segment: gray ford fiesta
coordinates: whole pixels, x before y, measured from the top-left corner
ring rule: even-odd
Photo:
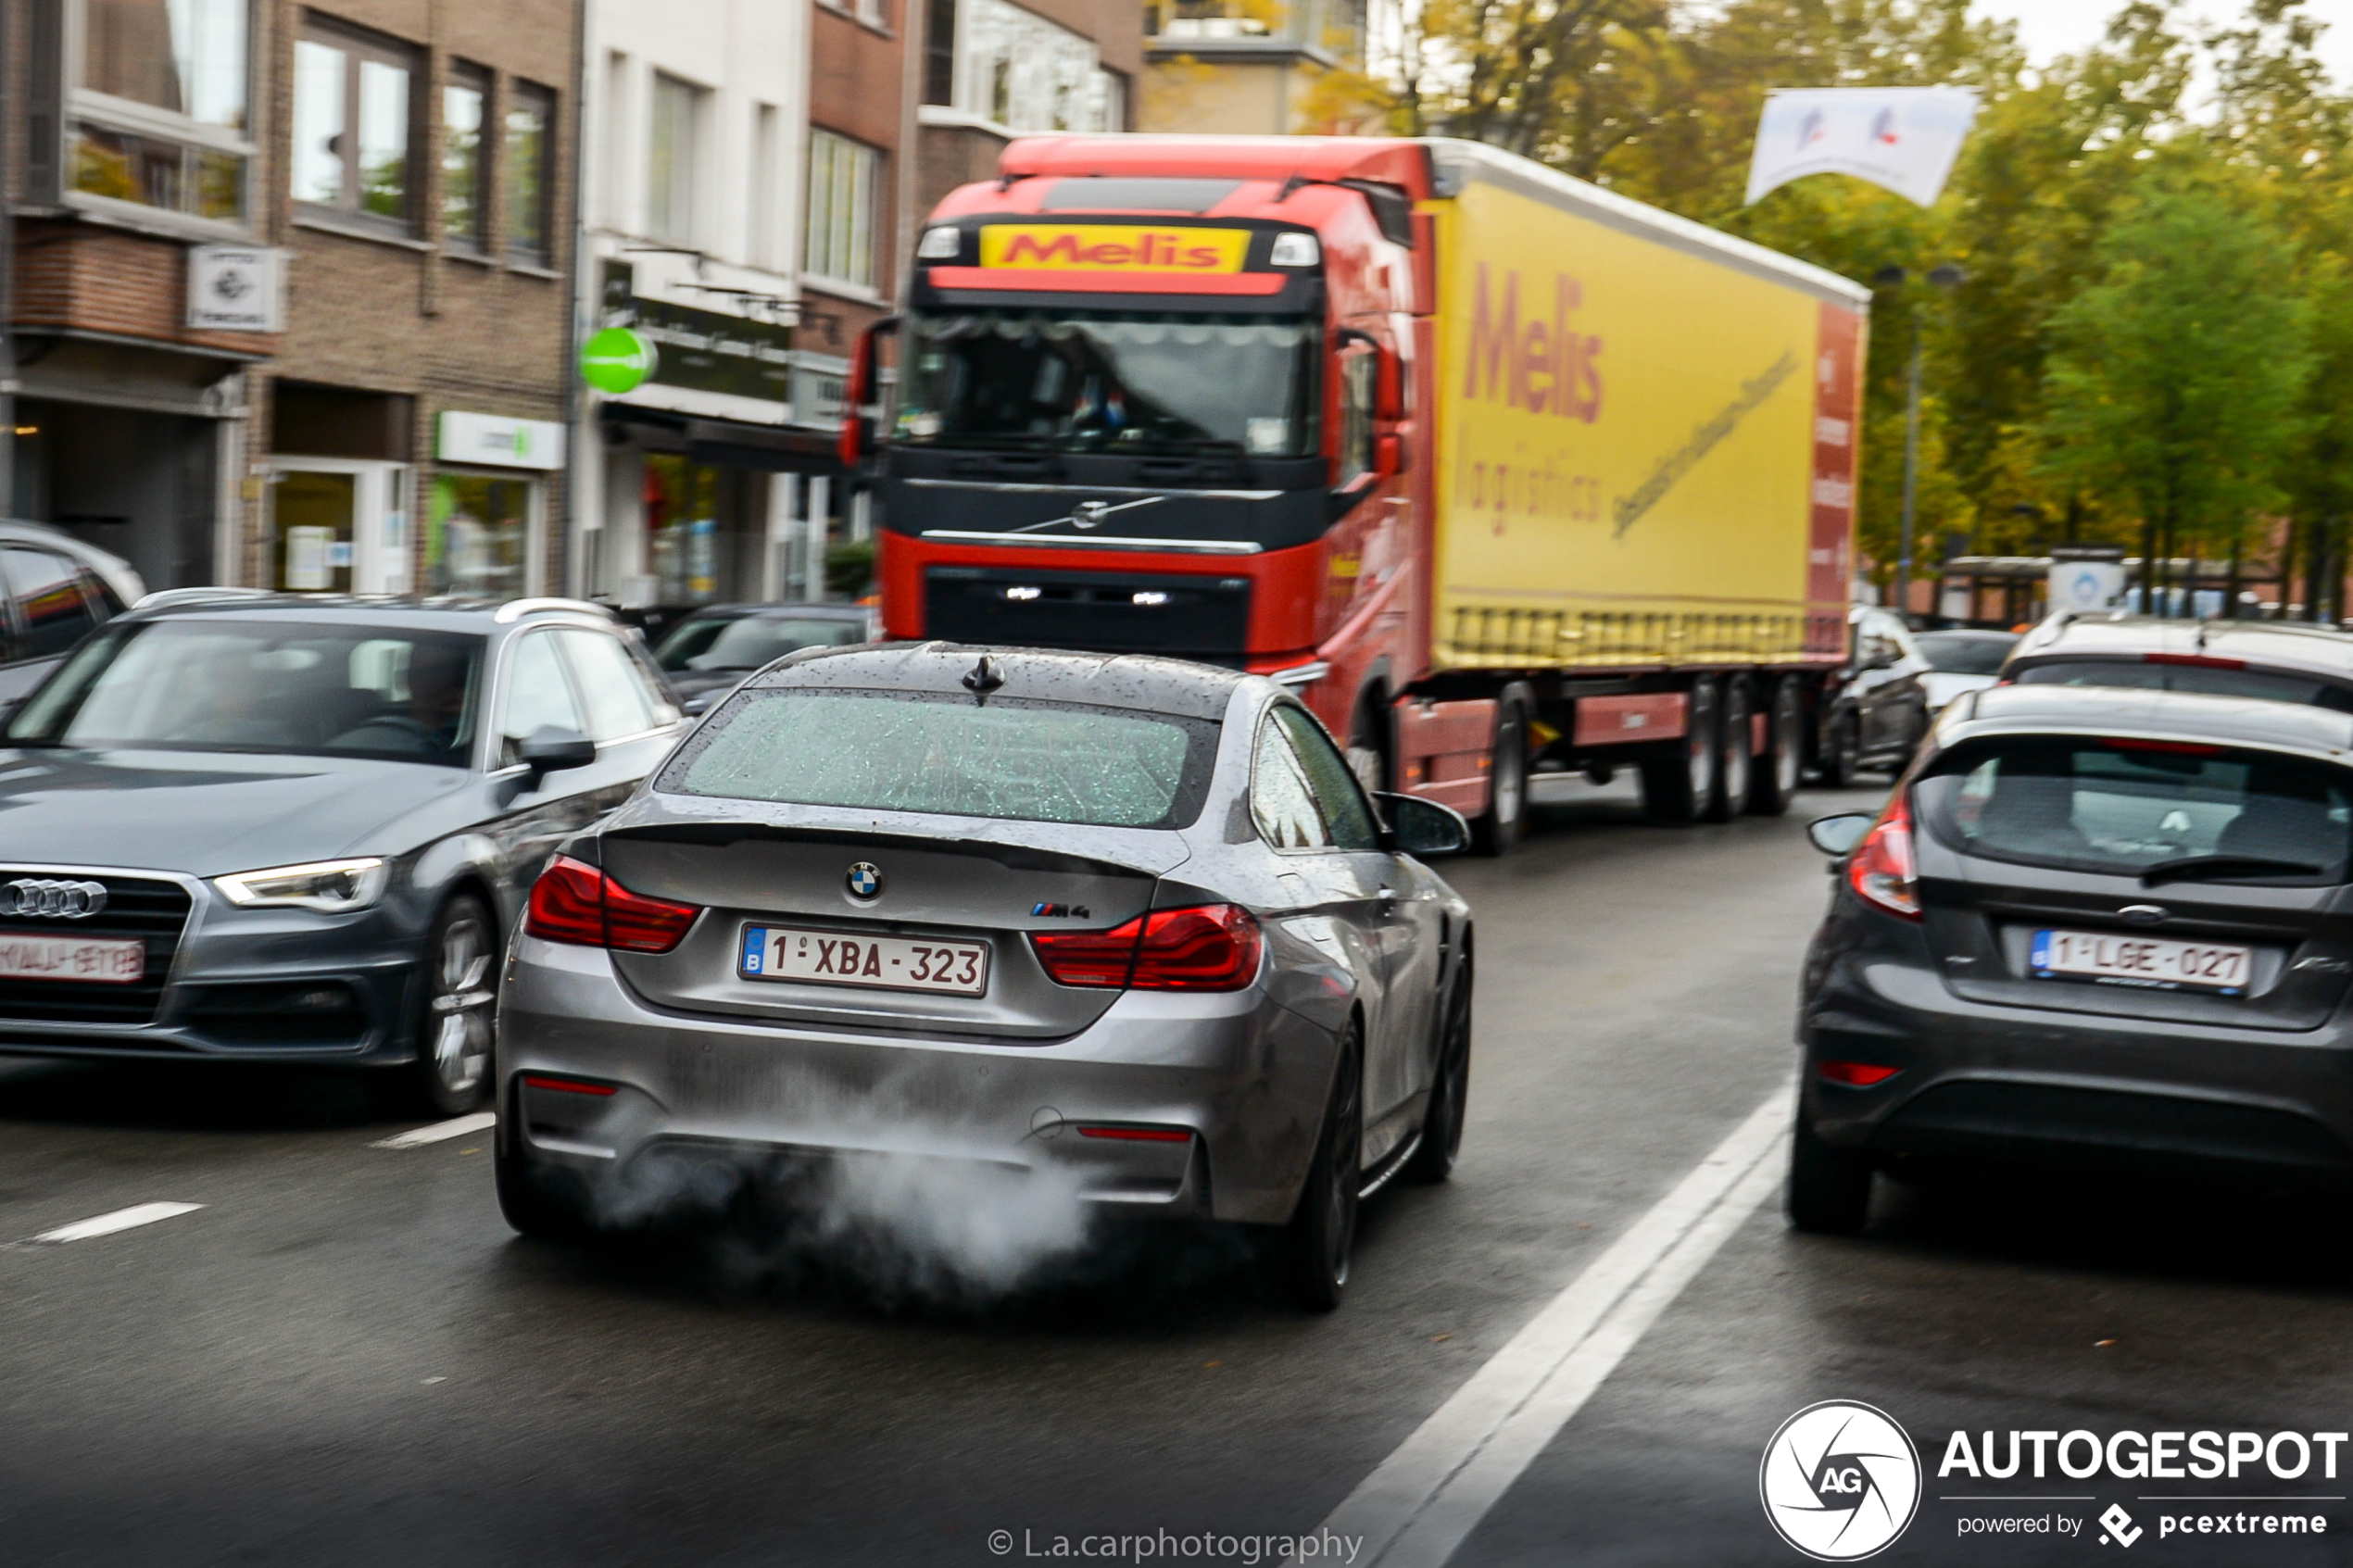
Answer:
[[[1392,797],[1385,823],[1315,719],[1270,681],[1170,660],[933,646],[797,653],[751,678],[713,712],[624,809],[566,845],[534,888],[499,1002],[497,1183],[508,1218],[526,1234],[574,1236],[724,1180],[893,1156],[1066,1184],[1080,1206],[1245,1223],[1275,1235],[1289,1283],[1311,1307],[1334,1307],[1346,1282],[1358,1198],[1400,1172],[1443,1177],[1459,1145],[1469,1066],[1471,933],[1467,905],[1415,856],[1461,848],[1467,830],[1442,806]]]

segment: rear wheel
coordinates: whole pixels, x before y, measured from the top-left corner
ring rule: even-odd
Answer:
[[[1487,810],[1474,825],[1476,846],[1481,854],[1497,857],[1512,849],[1523,835],[1528,804],[1527,708],[1517,696],[1508,694],[1499,702],[1490,768],[1490,803]]]
[[[415,1031],[419,1052],[417,1070],[422,1095],[433,1110],[450,1117],[478,1110],[490,1096],[498,947],[489,911],[479,898],[462,894],[444,907],[428,941]]]
[[[1718,725],[1718,749],[1715,785],[1704,815],[1709,822],[1728,822],[1744,809],[1752,780],[1752,711],[1749,684],[1743,679],[1734,677],[1724,682],[1720,719]]]
[[[1471,971],[1467,959],[1463,964],[1443,1014],[1434,1081],[1420,1143],[1405,1173],[1416,1181],[1431,1184],[1447,1181],[1458,1157],[1465,1123],[1471,1044]]]
[[[1778,816],[1786,813],[1801,785],[1802,759],[1803,692],[1796,678],[1784,677],[1773,684],[1766,706],[1768,751],[1757,760],[1746,809],[1758,815]]]
[[[1799,1230],[1826,1235],[1855,1236],[1864,1228],[1870,1199],[1873,1168],[1868,1155],[1830,1146],[1818,1137],[1801,1106],[1795,1120],[1786,1208],[1791,1223]]]
[[[1280,1265],[1286,1285],[1298,1303],[1311,1311],[1328,1312],[1340,1304],[1348,1279],[1359,1200],[1363,1128],[1361,1041],[1353,1028],[1342,1045],[1317,1146],[1294,1216],[1280,1236]]]
[[[1719,689],[1713,677],[1698,680],[1688,694],[1686,735],[1679,741],[1667,743],[1641,765],[1645,809],[1654,821],[1680,824],[1699,821],[1717,793],[1720,749],[1718,738]]]

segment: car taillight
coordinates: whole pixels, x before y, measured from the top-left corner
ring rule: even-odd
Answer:
[[[1850,857],[1846,873],[1851,887],[1863,900],[1881,909],[1913,921],[1921,918],[1915,884],[1916,868],[1907,796],[1900,791]]]
[[[633,893],[599,869],[560,855],[553,859],[533,885],[523,923],[526,934],[551,942],[664,954],[677,946],[700,911],[699,907]]]
[[[1105,931],[1032,933],[1029,938],[1043,968],[1056,983],[1076,987],[1227,992],[1244,987],[1255,978],[1264,944],[1260,926],[1248,911],[1230,904],[1153,911]]]
[[[1893,1066],[1841,1060],[1823,1060],[1818,1064],[1818,1075],[1826,1082],[1846,1086],[1860,1087],[1875,1086],[1897,1074],[1901,1070]]]

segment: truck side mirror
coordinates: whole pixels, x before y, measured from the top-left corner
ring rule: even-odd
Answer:
[[[1375,416],[1379,420],[1394,422],[1406,417],[1404,385],[1405,367],[1401,356],[1392,348],[1382,346],[1378,349],[1378,357],[1376,385]]]
[[[871,410],[876,399],[875,389],[878,385],[877,347],[879,337],[897,332],[901,318],[892,315],[877,320],[861,332],[853,350],[844,402],[843,422],[838,442],[838,457],[845,467],[855,470],[874,442],[874,423]]]

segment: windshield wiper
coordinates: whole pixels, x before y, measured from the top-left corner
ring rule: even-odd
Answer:
[[[2235,875],[2278,876],[2321,874],[2322,866],[2257,856],[2208,854],[2160,861],[2145,868],[2139,878],[2145,886],[2156,886],[2167,882],[2221,880]]]

